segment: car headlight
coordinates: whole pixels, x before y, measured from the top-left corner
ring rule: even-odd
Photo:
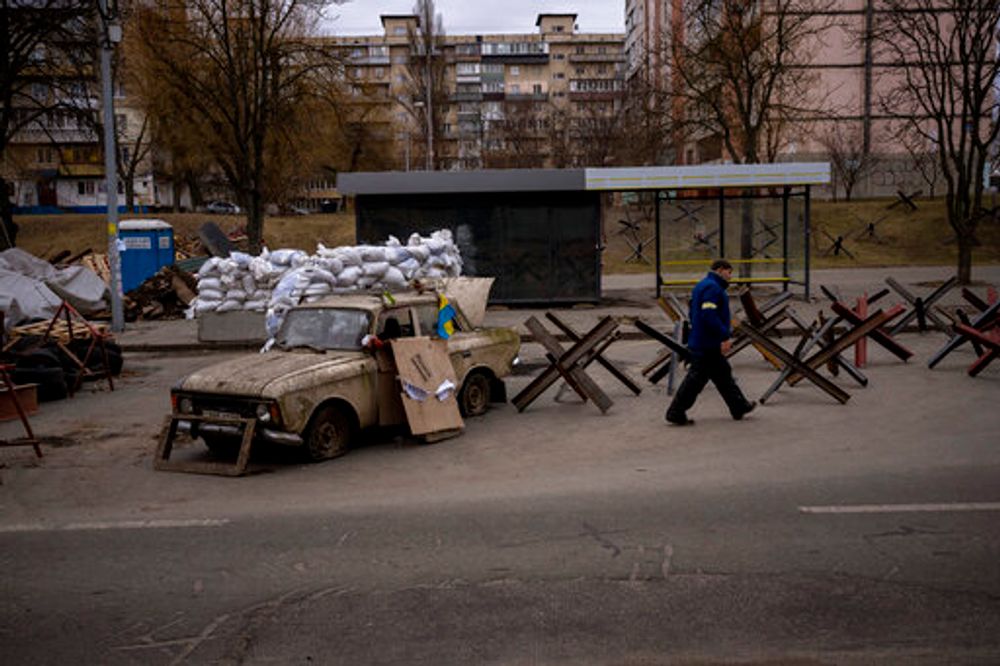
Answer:
[[[269,405],[265,403],[257,404],[256,411],[256,415],[258,420],[262,422],[267,422],[271,420],[271,415]]]
[[[189,398],[185,397],[178,400],[178,412],[181,413],[189,414],[193,412],[193,401]]]

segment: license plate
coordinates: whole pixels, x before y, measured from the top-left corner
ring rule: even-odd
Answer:
[[[203,410],[202,415],[209,418],[232,419],[241,418],[239,414],[221,411],[213,410]]]

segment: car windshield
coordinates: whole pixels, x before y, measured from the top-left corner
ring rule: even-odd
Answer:
[[[370,314],[365,310],[325,308],[296,308],[287,312],[283,323],[276,336],[275,342],[276,346],[286,349],[298,347],[305,347],[320,350],[334,349],[341,350],[361,350],[362,339],[370,330]]]

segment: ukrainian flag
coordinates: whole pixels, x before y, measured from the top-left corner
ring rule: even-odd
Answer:
[[[456,311],[444,294],[438,294],[439,304],[439,308],[437,328],[437,333],[440,338],[445,339],[449,338],[455,332],[454,319],[456,316]]]

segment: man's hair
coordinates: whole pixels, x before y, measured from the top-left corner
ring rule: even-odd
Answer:
[[[717,259],[711,264],[710,271],[716,271],[721,269],[732,270],[732,266],[731,263],[724,259]]]

